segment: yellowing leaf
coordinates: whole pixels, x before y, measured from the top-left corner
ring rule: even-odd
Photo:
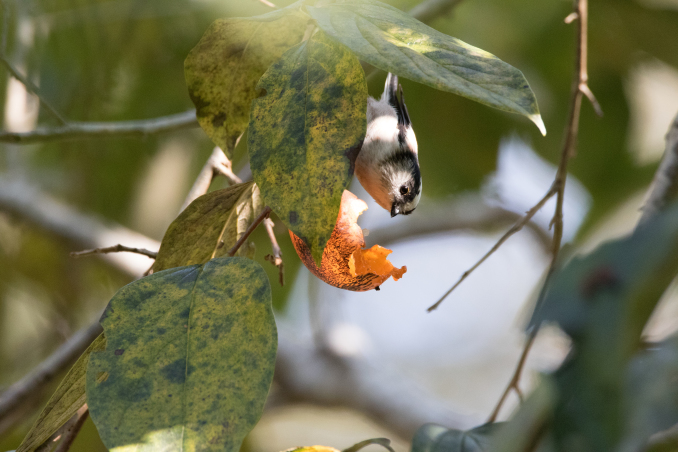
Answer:
[[[498,109],[526,116],[537,125],[542,133],[546,133],[538,108],[536,99],[525,78],[520,71],[491,54],[437,31],[392,6],[373,0],[339,0],[320,7],[307,6],[307,10],[329,36],[348,47],[362,59],[376,67],[437,89],[454,93]]]
[[[343,191],[348,185],[353,173],[353,163],[365,135],[367,90],[363,69],[355,56],[343,46],[331,40],[320,31],[313,37],[291,49],[265,73],[257,87],[267,94],[253,101],[248,139],[251,167],[265,204],[271,207],[284,223],[291,230],[307,244],[315,261],[319,263],[324,249],[336,223]]]
[[[205,264],[166,270],[141,279],[122,288],[111,300],[101,320],[107,339],[107,350],[91,354],[87,372],[87,400],[92,418],[105,445],[113,451],[203,451],[238,452],[245,437],[258,421],[272,381],[277,345],[277,333],[272,311],[270,286],[264,270],[254,261],[240,257],[214,259]]]
[[[286,50],[300,42],[306,28],[308,17],[297,11],[274,12],[270,15],[250,19],[242,18],[221,19],[214,22],[205,33],[201,40],[189,54],[185,62],[185,76],[190,95],[196,107],[198,121],[208,136],[230,156],[237,139],[244,131],[248,124],[250,103],[256,96],[255,88],[258,80],[270,65],[281,57]]]
[[[205,263],[213,257],[219,257],[227,253],[230,249],[245,232],[254,219],[260,212],[262,208],[258,187],[253,183],[247,182],[211,192],[196,199],[179,215],[169,227],[162,241],[154,267],[154,271],[160,271],[170,268]],[[245,243],[238,251],[237,255],[252,257],[253,250]]]

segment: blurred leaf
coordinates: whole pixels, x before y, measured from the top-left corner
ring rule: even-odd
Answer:
[[[353,171],[353,164],[365,136],[367,91],[363,70],[358,60],[344,47],[328,38],[319,30],[312,38],[291,49],[276,63],[270,67],[257,86],[267,94],[253,101],[248,141],[252,172],[265,202],[293,232],[307,243],[315,260],[319,263],[324,249],[336,223],[343,191],[349,184]]]
[[[628,368],[624,408],[626,420],[623,437],[619,452],[630,452],[641,450],[651,435],[669,428],[678,423],[678,355],[678,336],[674,336],[648,350],[643,351],[633,358]]]
[[[277,343],[277,334],[271,306],[270,286],[262,268],[255,262],[244,257],[214,259],[205,264],[168,270],[154,274],[124,287],[111,300],[101,320],[108,342],[106,351],[92,354],[87,372],[87,399],[92,417],[104,443],[111,450],[191,450],[238,451],[244,438],[259,420],[272,380]]]
[[[248,127],[250,102],[257,97],[256,88],[257,82],[271,64],[278,60],[284,52],[301,41],[309,17],[295,10],[282,10],[257,18],[248,19],[240,18],[217,20],[211,25],[195,48],[190,52],[185,62],[185,74],[189,93],[197,109],[198,121],[209,137],[231,157],[237,139]]]
[[[480,426],[468,431],[464,431],[446,428],[435,424],[425,424],[417,430],[412,441],[411,452],[485,452],[489,450],[490,442],[490,437],[502,424],[497,423],[493,424],[487,424]]]
[[[574,258],[555,274],[541,306],[536,311],[531,322],[535,324],[544,321],[555,321],[574,339],[580,338],[587,328],[602,322],[623,329],[623,335],[629,339],[618,344],[627,351],[636,352],[641,332],[660,297],[678,272],[678,205],[674,204],[664,213],[639,227],[628,237],[603,244],[590,254]],[[613,303],[612,308],[619,313],[614,319],[604,319],[595,315],[608,300]]]
[[[213,254],[217,257],[225,255],[245,232],[262,208],[258,188],[252,181],[208,193],[196,199],[172,222],[164,236],[154,266],[154,271],[160,271],[170,268],[204,263],[210,260]],[[253,252],[248,245],[244,245],[238,250],[237,255],[252,257]],[[223,240],[223,247],[218,245]]]
[[[493,435],[489,450],[493,452],[522,452],[529,449],[529,447],[537,443],[551,419],[557,399],[557,390],[551,377],[543,375],[538,385],[508,422],[502,424]]]
[[[640,349],[641,332],[659,299],[678,271],[678,206],[674,206],[649,222],[638,227],[629,237],[605,244],[587,256],[573,259],[554,275],[542,306],[535,312],[532,322],[555,321],[574,341],[573,350],[554,376],[560,394],[567,395],[556,408],[553,421],[555,440],[563,447],[584,452],[603,452],[616,450],[626,427],[624,412],[625,377],[628,365]]]
[[[357,452],[366,447],[370,445],[380,445],[386,449],[391,452],[395,452],[391,446],[391,441],[387,438],[374,438],[359,442],[350,447],[343,450],[342,452]]]
[[[104,350],[106,345],[106,338],[102,332],[92,343],[76,362],[63,379],[36,421],[18,448],[16,452],[32,452],[42,445],[45,441],[74,415],[86,402],[85,386],[86,382],[86,372],[91,353]]]
[[[309,12],[327,34],[348,47],[362,59],[383,70],[394,73],[437,89],[454,93],[498,109],[526,116],[538,126],[542,134],[546,133],[535,96],[521,72],[493,55],[435,30],[394,7],[374,0],[339,0],[322,7],[306,7]]]

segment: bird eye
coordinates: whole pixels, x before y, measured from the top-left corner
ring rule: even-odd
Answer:
[[[409,187],[405,186],[401,186],[399,190],[401,195],[407,195],[409,192]]]

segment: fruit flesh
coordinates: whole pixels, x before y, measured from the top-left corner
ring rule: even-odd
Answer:
[[[325,282],[333,286],[348,290],[359,291],[365,291],[375,289],[392,276],[397,281],[407,271],[406,267],[395,268],[386,258],[392,251],[377,245],[365,250],[365,243],[362,230],[357,223],[357,219],[367,208],[367,204],[345,189],[343,193],[339,214],[335,228],[323,253],[320,268],[316,265],[307,246],[303,240],[290,231],[290,236],[297,252],[305,266],[316,276]]]

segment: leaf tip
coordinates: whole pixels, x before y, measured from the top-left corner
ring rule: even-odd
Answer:
[[[545,125],[542,118],[540,114],[536,113],[538,114],[529,115],[528,117],[539,129],[543,136],[546,136],[547,133]]]

